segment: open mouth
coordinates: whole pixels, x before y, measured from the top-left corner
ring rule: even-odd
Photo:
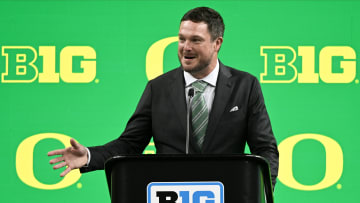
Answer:
[[[194,56],[184,56],[185,59],[194,59],[196,57]]]

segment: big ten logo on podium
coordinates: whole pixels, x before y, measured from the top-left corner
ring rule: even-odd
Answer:
[[[350,83],[354,82],[358,84],[360,80],[356,78],[356,54],[354,49],[349,46],[325,46],[320,50],[318,56],[315,52],[315,46],[298,46],[296,54],[295,49],[289,46],[261,46],[260,51],[260,55],[264,57],[264,73],[260,73],[260,83],[292,83],[297,79],[297,83],[319,83],[319,79],[325,83]]]
[[[39,83],[59,83],[61,77],[62,82],[71,83],[88,83],[94,80],[96,73],[96,52],[91,46],[67,46],[61,49],[58,60],[56,57],[56,46],[39,46],[38,52],[33,46],[2,46],[2,54],[5,58],[5,71],[1,75],[1,83],[33,83],[37,78]],[[58,72],[56,69],[56,65],[57,59],[59,65]]]
[[[147,192],[147,203],[204,203],[202,202],[211,203],[224,203],[224,185],[220,182],[159,182],[153,182],[148,185]]]

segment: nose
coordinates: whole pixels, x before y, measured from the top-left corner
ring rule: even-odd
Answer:
[[[190,41],[188,40],[186,40],[184,44],[184,51],[191,51],[192,50],[192,46]]]

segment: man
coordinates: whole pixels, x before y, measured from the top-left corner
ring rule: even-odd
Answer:
[[[162,154],[185,154],[186,138],[186,107],[189,100],[189,91],[196,91],[191,103],[192,113],[192,132],[189,149],[189,153],[218,154],[240,154],[244,152],[245,143],[247,142],[252,153],[265,157],[270,163],[273,185],[275,185],[278,168],[278,153],[276,141],[274,137],[259,83],[256,78],[247,73],[225,66],[218,60],[218,53],[223,41],[224,25],[222,18],[215,10],[205,7],[200,7],[188,11],[181,20],[179,32],[178,55],[181,67],[164,74],[153,80],[149,81],[137,107],[135,112],[130,119],[123,133],[119,138],[104,145],[86,148],[78,143],[71,139],[72,147],[49,152],[48,155],[63,155],[51,160],[51,164],[60,162],[53,169],[69,166],[60,175],[64,176],[73,169],[80,168],[81,172],[103,169],[104,163],[108,158],[120,154],[141,154],[153,136],[157,153]]]

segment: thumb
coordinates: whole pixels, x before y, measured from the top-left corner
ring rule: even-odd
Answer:
[[[72,146],[73,147],[76,149],[78,149],[82,146],[80,144],[76,142],[73,138],[71,138],[70,143]]]

